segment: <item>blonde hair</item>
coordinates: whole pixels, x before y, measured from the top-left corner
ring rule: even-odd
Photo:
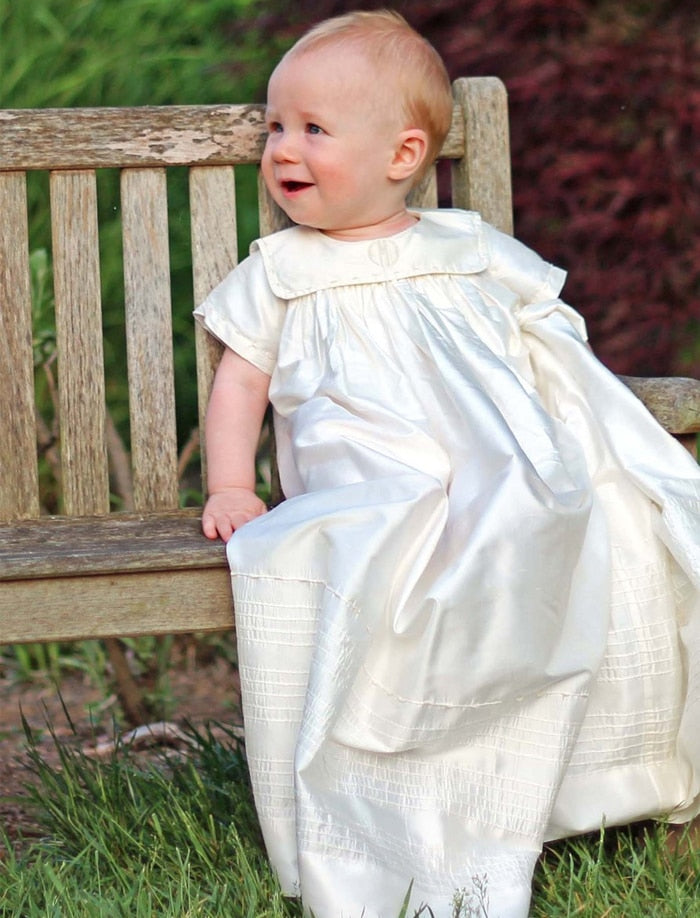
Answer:
[[[416,180],[420,179],[437,157],[450,127],[453,107],[450,82],[445,66],[440,56],[430,43],[411,27],[401,15],[391,10],[355,11],[325,20],[314,26],[295,43],[284,57],[300,54],[336,43],[351,45],[361,52],[380,73],[390,77],[387,94],[397,88],[407,123],[405,127],[416,127],[425,131],[428,138],[428,147],[424,167]]]

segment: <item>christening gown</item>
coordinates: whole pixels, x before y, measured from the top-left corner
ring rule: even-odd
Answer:
[[[247,755],[267,851],[285,892],[299,895],[317,918],[396,917],[411,888],[409,913],[425,902],[437,918],[471,914],[500,918],[527,917],[534,864],[544,841],[654,815],[688,821],[700,808],[700,471],[692,456],[658,426],[638,400],[591,354],[580,315],[558,298],[565,274],[468,211],[418,211],[416,225],[390,238],[343,242],[300,226],[258,240],[247,257],[195,312],[211,333],[269,375],[284,503],[236,532],[228,544],[238,641]]]

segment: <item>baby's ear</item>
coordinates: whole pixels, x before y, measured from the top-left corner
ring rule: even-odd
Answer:
[[[418,128],[410,128],[401,132],[398,136],[389,172],[389,178],[399,181],[410,179],[421,169],[427,154],[428,140],[426,132]]]

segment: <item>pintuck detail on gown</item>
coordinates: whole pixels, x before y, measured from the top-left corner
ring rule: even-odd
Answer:
[[[661,814],[683,822],[700,810],[700,476],[697,465],[586,347],[584,320],[558,297],[566,275],[470,212],[421,210],[416,225],[391,238],[343,243],[301,226],[262,239],[195,313],[211,332],[269,375],[285,503],[237,531],[229,543],[248,757],[265,844],[286,892],[300,894],[317,917],[396,916],[412,882],[411,906],[428,903],[437,918],[452,916],[455,896],[488,905],[488,918],[524,918],[528,913],[532,870],[544,840]]]

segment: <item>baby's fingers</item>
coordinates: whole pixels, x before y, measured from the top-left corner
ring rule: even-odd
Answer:
[[[206,537],[212,539],[219,537],[226,543],[235,531],[251,520],[265,513],[267,509],[263,502],[256,499],[254,503],[244,509],[217,510],[217,511],[205,509],[202,515],[202,530]]]
[[[221,537],[223,541],[227,541],[230,537],[233,531],[233,527],[225,516],[219,517],[205,511],[202,516],[202,530],[205,536],[211,540]]]

